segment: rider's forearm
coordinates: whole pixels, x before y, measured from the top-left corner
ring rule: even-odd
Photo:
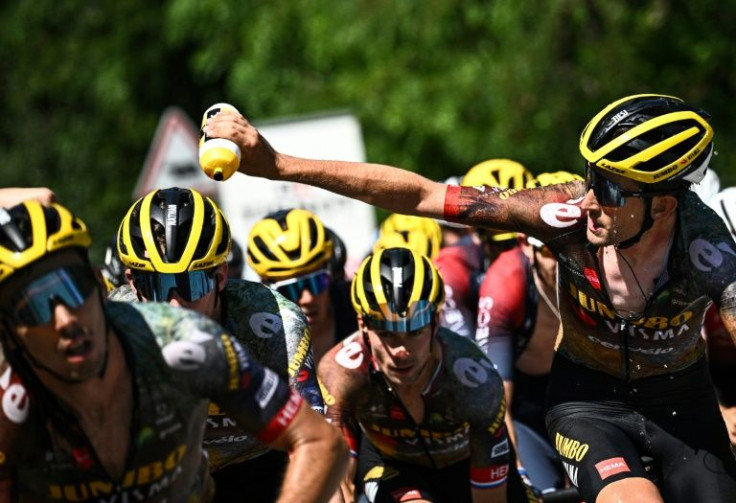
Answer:
[[[397,213],[414,214],[439,218],[443,217],[446,185],[435,182],[415,173],[386,165],[337,161],[318,161],[294,157],[283,154],[276,154],[276,166],[280,179],[312,185],[375,205]]]
[[[311,502],[326,501],[337,491],[346,469],[349,454],[346,446],[339,433],[331,426],[324,422],[326,426],[332,434],[315,436],[301,439],[293,447],[282,486],[282,490],[278,502]]]

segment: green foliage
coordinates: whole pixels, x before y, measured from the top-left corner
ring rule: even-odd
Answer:
[[[355,0],[348,2],[333,0],[170,0],[164,3],[139,0],[97,1],[6,0],[0,8],[0,86],[6,111],[0,126],[0,170],[3,185],[48,185],[89,222],[97,238],[97,254],[130,203],[130,196],[162,110],[176,104],[197,120],[206,106],[217,101],[230,101],[255,121],[346,108],[361,118],[369,159],[413,169],[435,179],[463,173],[478,161],[493,157],[515,157],[536,172],[563,169],[581,172],[582,165],[577,149],[578,134],[589,118],[607,102],[627,94],[656,91],[680,96],[713,112],[718,157],[714,165],[725,184],[736,184],[733,103],[736,63],[730,35],[736,16],[733,0],[607,2],[602,0],[493,1],[473,0]]]

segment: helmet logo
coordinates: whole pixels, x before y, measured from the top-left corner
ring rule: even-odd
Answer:
[[[176,225],[177,221],[176,217],[177,213],[177,205],[171,204],[173,205],[167,205],[167,215],[166,219],[167,225]]]
[[[630,114],[627,110],[622,110],[613,116],[612,119],[613,125],[617,124],[622,120]]]
[[[395,287],[402,287],[403,285],[403,268],[401,267],[392,267],[392,272],[393,282]]]

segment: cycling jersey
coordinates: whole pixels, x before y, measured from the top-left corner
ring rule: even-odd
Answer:
[[[700,334],[703,315],[711,300],[720,306],[725,289],[736,281],[736,251],[731,237],[720,218],[688,190],[679,197],[676,228],[665,271],[659,279],[642,317],[633,321],[625,321],[616,314],[604,285],[596,248],[586,242],[586,216],[579,204],[585,194],[583,181],[518,192],[485,190],[448,186],[444,216],[452,221],[463,215],[465,223],[514,229],[539,238],[549,246],[558,258],[559,304],[563,327],[563,336],[557,352],[573,361],[627,380],[668,373],[685,368],[704,356],[705,344]]]
[[[445,205],[445,218],[456,221],[461,214],[465,223],[515,229],[542,240],[558,257],[558,286],[562,333],[550,376],[547,422],[549,436],[557,441],[558,434],[565,438],[556,448],[564,463],[574,449],[579,473],[569,473],[585,497],[593,501],[600,488],[613,481],[637,475],[636,458],[646,437],[639,434],[648,422],[659,427],[679,445],[698,445],[702,469],[696,472],[702,483],[733,489],[734,459],[728,450],[728,438],[714,399],[710,381],[699,373],[696,379],[684,381],[677,377],[703,367],[705,345],[700,332],[705,311],[712,301],[718,306],[728,301],[736,278],[736,253],[730,234],[719,217],[690,190],[678,196],[677,219],[666,265],[640,318],[629,322],[618,316],[608,296],[598,258],[598,250],[586,241],[586,215],[579,205],[585,193],[582,181],[517,192],[448,187]],[[677,464],[682,451],[664,446],[657,454],[664,464]],[[659,407],[642,408],[636,392],[646,386],[648,397],[661,397]],[[667,409],[668,404],[677,407],[698,397],[698,406],[681,408],[687,421],[671,420],[681,409]],[[600,456],[585,456],[576,450],[583,444],[596,444]],[[636,427],[617,427],[615,419],[624,413]],[[615,452],[626,452],[626,456],[604,457]],[[700,387],[683,385],[689,382],[700,383]],[[715,464],[725,468],[709,470]],[[613,410],[604,409],[613,401]],[[583,431],[591,440],[584,442]],[[671,476],[680,477],[673,469]]]
[[[373,362],[362,335],[357,333],[344,340],[324,356],[319,367],[319,375],[326,406],[326,415],[333,424],[341,427],[353,454],[357,456],[356,436],[360,427],[364,436],[383,456],[422,467],[441,469],[470,458],[470,481],[475,488],[494,488],[506,482],[509,466],[510,450],[504,419],[505,411],[502,382],[492,365],[473,341],[440,327],[435,343],[442,345],[442,360],[422,394],[424,405],[424,418],[416,424]]]
[[[275,291],[260,283],[244,280],[229,279],[222,296],[223,308],[223,325],[229,333],[233,335],[259,363],[272,369],[303,397],[314,410],[323,413],[323,402],[316,379],[309,331],[303,314],[297,306]],[[228,465],[255,458],[267,452],[269,448],[238,426],[232,417],[220,410],[216,403],[211,403],[204,440],[210,460],[211,470],[215,471]],[[137,301],[137,296],[129,285],[125,285],[110,294],[109,298],[117,300]]]
[[[513,380],[514,362],[524,350],[532,336],[535,328],[539,295],[532,273],[530,260],[518,246],[499,255],[489,269],[480,287],[478,307],[478,325],[475,336],[476,341],[491,359],[504,380]]]
[[[271,442],[288,427],[301,405],[303,399],[272,371],[262,366],[250,357],[237,340],[227,335],[219,325],[193,312],[160,303],[134,304],[108,301],[105,305],[105,315],[108,325],[120,341],[133,382],[133,415],[131,423],[131,447],[121,480],[112,480],[100,463],[88,438],[79,426],[74,414],[63,402],[35,383],[22,383],[5,361],[1,363],[0,391],[2,407],[0,414],[0,478],[11,478],[20,501],[73,501],[77,502],[144,501],[208,501],[212,492],[206,459],[201,446],[209,399],[214,399],[238,421],[264,442]]]
[[[472,338],[475,331],[475,324],[478,301],[478,279],[483,273],[483,254],[482,247],[468,238],[463,238],[458,244],[442,247],[434,262],[441,274],[445,285],[445,301],[440,316],[440,324],[460,335]]]

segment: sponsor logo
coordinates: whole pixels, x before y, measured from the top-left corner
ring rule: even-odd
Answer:
[[[177,223],[177,205],[167,205],[167,215],[166,219],[168,227],[169,226],[175,226]]]
[[[392,405],[389,410],[389,416],[391,420],[393,420],[402,421],[406,419],[406,416],[404,412],[400,407]]]
[[[280,334],[283,332],[283,322],[281,317],[277,314],[265,312],[259,312],[252,315],[249,320],[249,326],[256,336],[263,339],[267,339]]]
[[[2,410],[6,417],[12,422],[19,424],[23,423],[27,418],[29,410],[29,401],[26,389],[20,382],[18,377],[12,373],[11,366],[7,368],[0,378],[0,388],[3,392],[2,399]]]
[[[407,441],[412,444],[420,437],[426,440],[440,444],[448,444],[462,441],[467,443],[468,437],[469,425],[466,423],[454,430],[450,431],[432,431],[422,428],[417,429],[411,428],[393,428],[385,427],[375,424],[370,424],[370,429],[374,432],[386,437],[393,438],[399,438]]]
[[[489,429],[490,432],[495,434],[501,427],[504,423],[506,407],[505,399],[502,399],[499,410],[492,423]]]
[[[296,415],[302,402],[300,396],[294,392],[292,392],[288,400],[282,409],[280,410],[275,419],[277,423],[283,427],[285,427],[289,425]]]
[[[318,378],[318,383],[325,405],[331,406],[336,403],[334,396],[329,392],[322,382]]]
[[[260,408],[264,409],[275,393],[277,389],[279,381],[277,374],[268,368],[264,366],[264,376],[261,385],[256,394],[256,399]]]
[[[289,377],[296,377],[300,369],[307,357],[309,353],[311,339],[309,331],[307,330],[299,342],[295,352],[289,360],[288,369],[288,373]]]
[[[690,243],[689,251],[690,258],[695,268],[703,272],[709,272],[720,267],[724,261],[723,253],[736,257],[736,253],[731,246],[724,242],[719,243],[715,245],[704,239],[696,239]]]
[[[595,466],[602,480],[604,480],[609,477],[620,473],[629,472],[631,471],[623,457],[615,457],[596,463]]]
[[[363,362],[364,357],[361,345],[355,339],[351,340],[348,339],[343,342],[343,347],[335,354],[335,361],[342,366],[348,369],[353,370],[358,369]]]
[[[190,335],[188,340],[182,340],[174,341],[168,344],[162,349],[162,353],[169,366],[177,370],[188,371],[199,369],[206,360],[206,352],[202,344],[212,340],[213,337],[209,334],[195,328]]]
[[[471,472],[470,477],[472,482],[477,485],[483,485],[501,482],[506,479],[509,469],[509,465],[506,464],[502,465],[493,465],[488,467],[480,468],[471,466]]]
[[[613,125],[615,125],[623,119],[627,117],[630,113],[626,110],[622,110],[616,114],[611,118],[612,124]]]
[[[249,441],[252,441],[254,437],[246,434],[242,435],[230,435],[226,436],[216,439],[208,440],[204,440],[203,443],[205,445],[211,445],[231,443],[237,443]]]
[[[492,369],[493,367],[490,361],[484,360],[476,361],[470,358],[463,357],[456,360],[453,365],[453,371],[462,384],[471,388],[476,388],[488,380],[488,370]]]
[[[601,283],[597,273],[595,269],[586,267],[583,271],[584,276],[595,290],[601,290]]]
[[[633,346],[628,346],[629,351],[646,355],[650,355],[654,356],[667,354],[673,351],[674,347],[659,348],[644,348]],[[622,348],[620,345],[601,340],[593,336],[588,336],[588,339],[592,342],[599,344],[608,349],[618,350]]]
[[[566,462],[562,461],[563,466],[572,484],[576,487],[578,486],[578,467],[572,465]]]
[[[589,449],[589,445],[580,442],[574,439],[566,437],[556,432],[555,441],[555,448],[562,457],[580,462],[585,456]]]
[[[230,390],[238,389],[239,383],[239,373],[238,358],[232,343],[230,337],[222,334],[221,339],[225,353],[228,368],[229,378],[229,382],[228,386]]]
[[[72,484],[52,484],[48,486],[48,498],[53,500],[84,501],[103,498],[115,494],[115,498],[110,498],[110,501],[141,501],[160,497],[160,493],[164,492],[175,478],[182,473],[181,462],[187,450],[187,446],[182,444],[164,458],[126,472],[119,484],[104,480],[91,481]]]
[[[613,308],[603,303],[594,297],[590,296],[578,288],[574,283],[569,282],[569,293],[575,303],[590,313],[594,313],[604,318],[611,320],[617,319]],[[627,324],[643,328],[656,329],[663,330],[669,328],[678,327],[684,324],[691,319],[694,313],[691,311],[684,311],[670,318],[664,317],[643,317]]]
[[[603,160],[602,160],[597,163],[598,166],[606,169],[615,173],[624,174],[625,174],[625,170],[622,169],[613,165],[607,161]]]
[[[504,439],[503,441],[493,446],[491,456],[494,457],[500,456],[508,453],[510,449],[509,448],[509,444],[508,439]]]
[[[577,205],[562,203],[548,203],[541,207],[540,212],[541,219],[547,224],[556,228],[566,228],[575,225],[583,215],[581,208]]]

